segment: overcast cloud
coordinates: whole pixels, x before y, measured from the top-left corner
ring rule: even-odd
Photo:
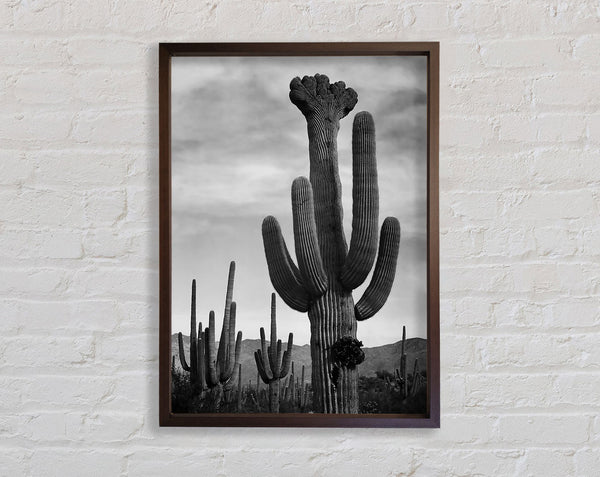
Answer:
[[[205,322],[209,310],[215,309],[218,320],[222,317],[229,261],[235,260],[237,265],[234,298],[238,304],[238,328],[244,332],[244,338],[258,338],[260,326],[268,327],[270,296],[273,289],[269,280],[261,235],[261,222],[266,215],[275,215],[280,222],[289,250],[293,251],[290,187],[295,176],[308,175],[308,144],[305,119],[288,98],[290,80],[296,76],[327,74],[331,81],[343,80],[358,93],[358,105],[342,122],[338,142],[340,174],[343,188],[344,220],[348,242],[351,231],[351,128],[354,115],[361,110],[371,111],[375,119],[380,197],[380,224],[387,215],[396,216],[401,222],[402,234],[397,274],[390,298],[382,310],[372,318],[359,324],[358,336],[367,347],[400,340],[402,325],[406,325],[408,336],[426,337],[426,61],[424,57],[219,58],[199,57],[184,58],[176,57],[172,59],[172,202],[173,330],[188,333],[191,278],[198,281],[198,318]],[[293,331],[295,344],[308,343],[310,335],[308,317],[292,310],[278,298],[278,328],[281,338]],[[367,284],[353,293],[356,302]]]

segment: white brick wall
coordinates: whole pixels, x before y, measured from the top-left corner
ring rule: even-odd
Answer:
[[[597,0],[368,1],[231,1],[5,0],[0,7],[0,315],[0,476],[220,475],[275,476],[399,475],[430,476],[506,475],[559,476],[600,474],[600,159],[600,5]],[[157,43],[164,41],[354,41],[441,40],[441,181],[442,429],[433,430],[237,429],[159,429],[158,424],[157,343],[158,308]]]

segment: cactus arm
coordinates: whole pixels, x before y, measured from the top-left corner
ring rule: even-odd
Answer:
[[[353,159],[353,187],[352,191],[353,203],[352,232],[349,251],[340,275],[340,280],[346,289],[353,290],[362,284],[367,277],[375,261],[377,250],[379,201],[375,147],[375,129],[373,119],[370,113],[364,111],[357,114],[354,119],[352,139]]]
[[[225,381],[221,381],[224,385],[225,390],[231,390],[236,384],[238,382],[239,376],[240,363],[239,363],[241,351],[242,331],[239,331],[235,343],[235,362],[231,373],[227,376]]]
[[[186,363],[185,353],[184,349],[183,336],[181,332],[178,333],[179,354],[180,362],[184,370],[189,372],[190,368],[187,362]]]
[[[289,333],[287,348],[283,355],[283,360],[280,373],[281,377],[285,377],[289,371],[292,358],[293,340],[293,333]]]
[[[258,372],[261,378],[265,384],[269,384],[272,380],[272,376],[271,378],[266,372],[264,365],[264,359],[260,350],[256,350],[254,354]]]
[[[273,378],[271,369],[269,365],[269,348],[266,344],[265,333],[264,328],[261,327],[260,331],[261,343],[261,350],[259,350],[259,355],[267,376],[271,379]]]
[[[218,383],[216,365],[216,357],[215,334],[215,316],[214,311],[210,311],[209,316],[209,327],[205,331],[205,336],[207,336],[207,343],[208,351],[206,355],[208,372],[207,373],[207,380],[209,387],[213,387]]]
[[[290,255],[281,232],[280,226],[274,217],[268,216],[263,220],[262,229],[263,242],[270,278],[274,287],[284,301],[293,309],[302,312],[308,311],[309,298],[301,280],[299,271],[291,259]]]
[[[293,223],[296,255],[301,276],[305,288],[312,297],[319,297],[327,290],[328,280],[323,265],[320,253],[315,219],[312,187],[308,179],[304,177],[298,177],[292,183],[292,201]]]
[[[378,312],[385,303],[389,295],[394,280],[398,253],[400,241],[400,225],[397,219],[393,217],[387,217],[382,225],[379,250],[378,256],[373,275],[370,283],[360,300],[356,303],[355,310],[356,319],[360,321],[368,319]]]

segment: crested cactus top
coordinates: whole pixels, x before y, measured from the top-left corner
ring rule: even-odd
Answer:
[[[341,81],[331,84],[328,77],[317,73],[315,76],[304,76],[301,80],[298,76],[292,80],[290,84],[290,91],[289,95],[291,102],[297,106],[306,118],[314,117],[327,118],[333,121],[338,121],[352,111],[358,100],[358,94],[351,88],[346,88],[345,82]]]

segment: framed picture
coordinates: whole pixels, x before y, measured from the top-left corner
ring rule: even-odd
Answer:
[[[159,46],[160,201],[160,426],[392,427],[439,427],[439,310],[438,179],[439,44],[431,43],[169,43]]]

